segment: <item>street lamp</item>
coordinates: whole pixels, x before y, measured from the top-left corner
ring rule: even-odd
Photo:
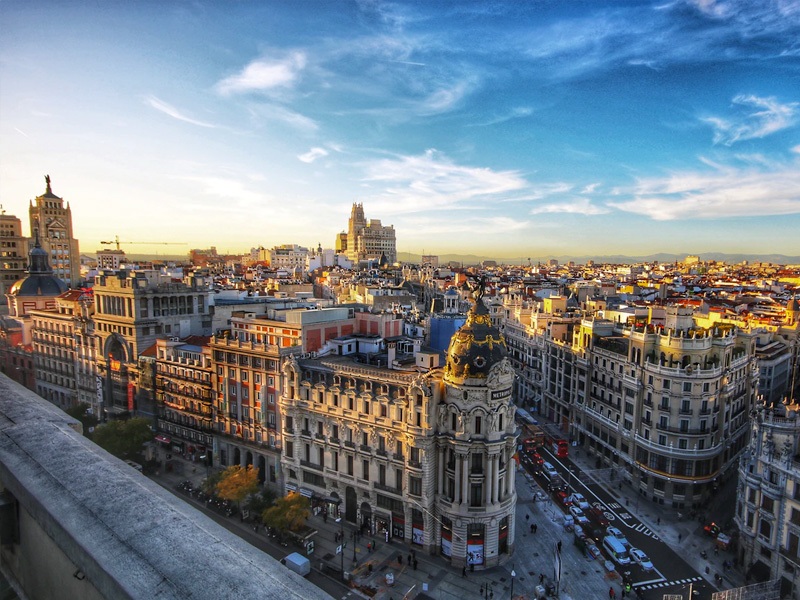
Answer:
[[[493,595],[492,584],[488,582],[481,585],[480,591],[482,596],[483,596],[484,600],[493,600]]]
[[[516,574],[512,564],[511,577],[511,592],[510,596],[511,600],[513,600],[514,596],[514,585]]]
[[[341,568],[342,576],[344,579],[344,550],[346,546],[346,542],[344,538],[343,527],[343,519],[340,513],[336,520],[340,525],[340,541],[341,549],[340,547],[341,563]]]

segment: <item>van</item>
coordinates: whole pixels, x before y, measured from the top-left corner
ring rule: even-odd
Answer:
[[[295,552],[288,555],[280,561],[283,564],[296,573],[302,576],[307,576],[311,570],[311,565],[309,559],[298,553]]]
[[[545,461],[542,466],[543,477],[549,481],[556,477],[559,477],[559,473],[551,463]]]
[[[626,565],[630,564],[631,560],[627,550],[623,544],[618,539],[610,535],[603,538],[603,548],[614,562],[619,565]]]

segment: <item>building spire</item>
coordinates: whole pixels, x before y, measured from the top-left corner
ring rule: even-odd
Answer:
[[[51,186],[51,182],[49,174],[45,174],[46,188],[46,193],[48,194],[52,194]]]

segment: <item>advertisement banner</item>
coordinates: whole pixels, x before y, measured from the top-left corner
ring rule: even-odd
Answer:
[[[132,382],[128,382],[127,395],[127,399],[128,411],[132,412],[134,409],[134,385]]]

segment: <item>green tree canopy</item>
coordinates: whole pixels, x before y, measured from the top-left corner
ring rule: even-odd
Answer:
[[[98,419],[94,414],[90,414],[87,412],[90,407],[88,403],[79,403],[78,405],[70,408],[64,411],[70,416],[82,422],[83,429],[83,433],[85,436],[89,436],[90,430],[98,424]]]
[[[154,435],[150,427],[150,420],[143,418],[133,418],[128,420],[114,420],[97,426],[92,436],[93,441],[113,455],[123,459],[129,459],[140,458],[143,443],[153,439]]]
[[[297,493],[292,492],[286,496],[275,501],[274,505],[266,509],[262,514],[262,520],[265,525],[280,530],[285,530],[296,531],[303,527],[310,514],[310,503],[309,499]]]
[[[238,506],[245,497],[258,491],[258,476],[259,470],[252,465],[247,465],[246,469],[237,464],[226,468],[222,473],[219,480],[216,485],[216,489],[220,498],[231,501],[235,501]]]

